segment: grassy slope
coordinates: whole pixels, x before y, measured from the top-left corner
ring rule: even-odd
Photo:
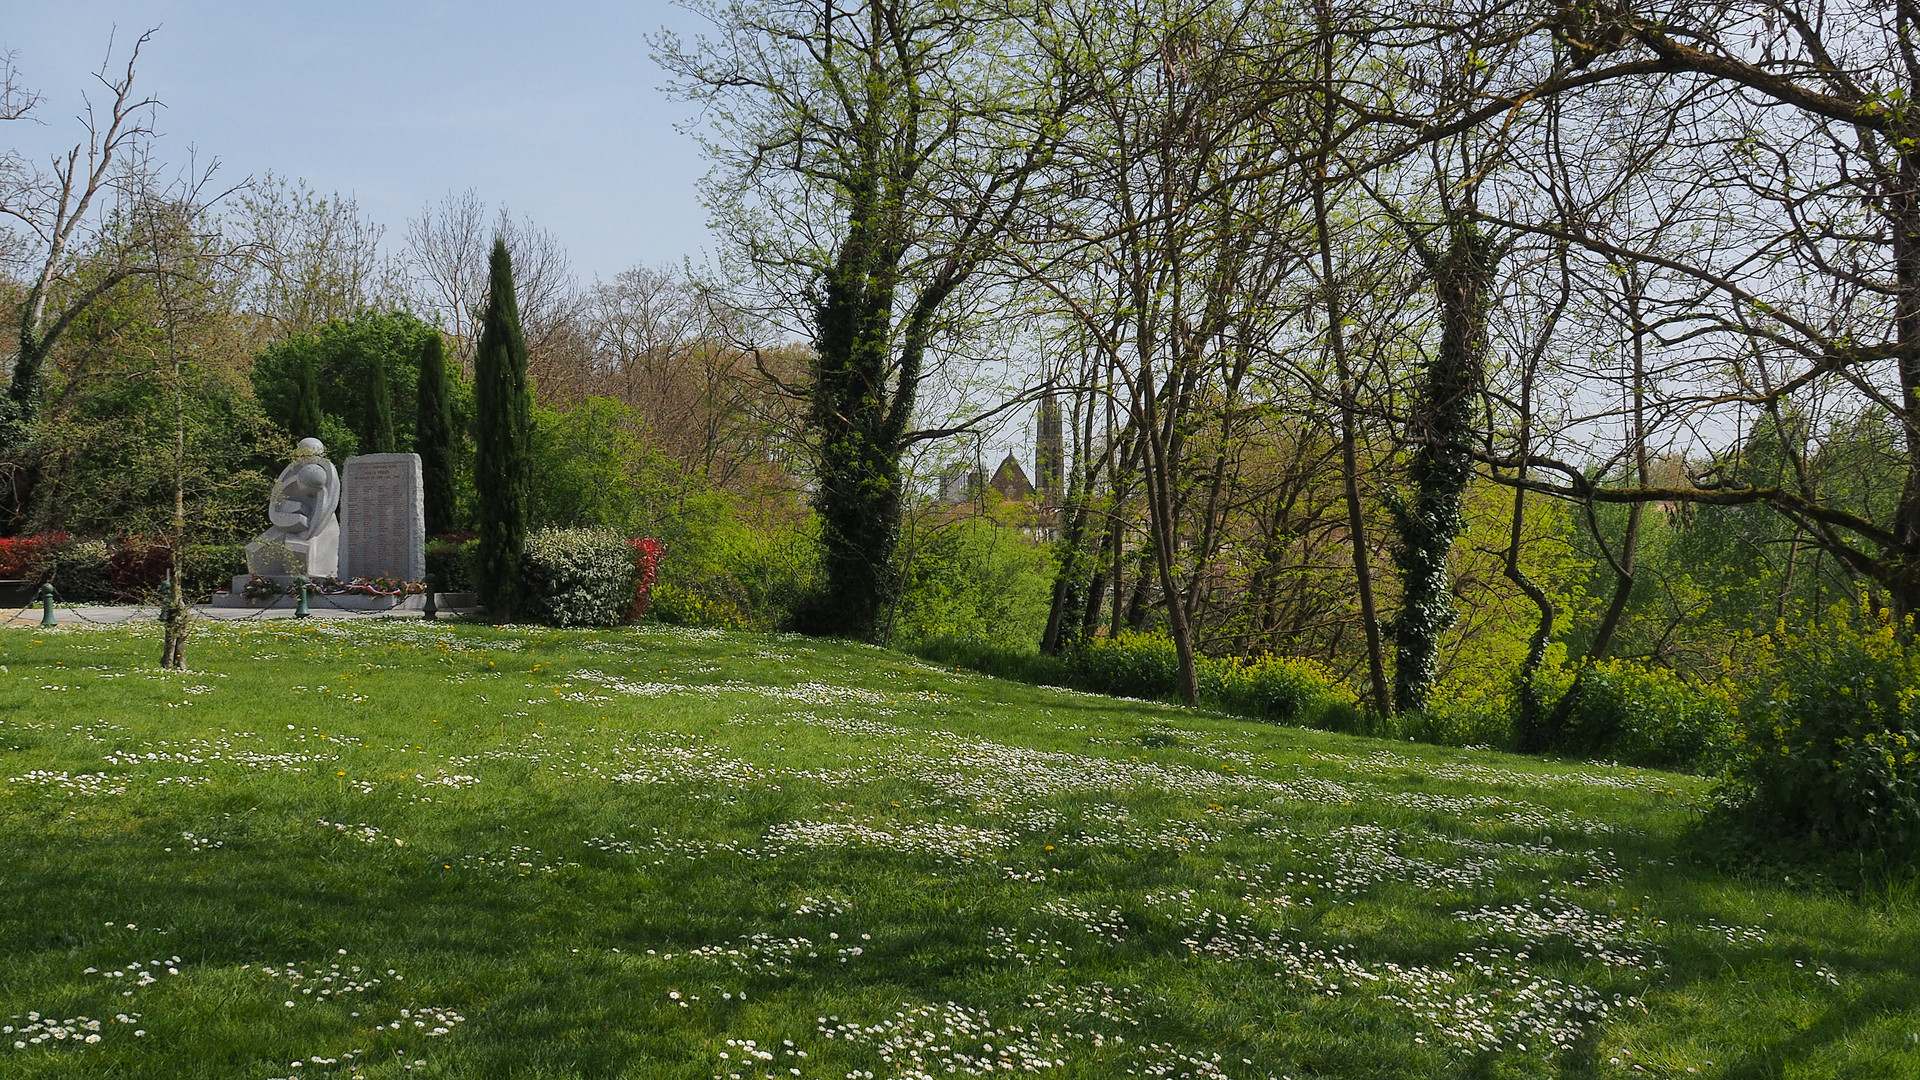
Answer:
[[[145,667],[158,641],[142,631],[0,632],[0,1024],[0,1077],[854,1077],[978,1075],[994,1060],[1056,1076],[1920,1076],[1920,903],[1742,881],[1691,864],[1679,837],[1704,789],[1691,779],[1287,730],[955,674],[877,650],[792,639],[644,631],[523,636],[484,628],[283,623],[202,628],[183,676]],[[96,1020],[96,1031],[45,1039],[48,1021]]]

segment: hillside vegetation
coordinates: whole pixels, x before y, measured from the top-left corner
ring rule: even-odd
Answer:
[[[1749,879],[1705,863],[1691,828],[1710,788],[1699,778],[1310,732],[968,675],[868,646],[660,627],[569,633],[407,623],[203,625],[181,673],[153,668],[150,628],[0,632],[0,1077],[441,1077],[908,1078],[1018,1073],[1053,1077],[1847,1077],[1920,1075],[1920,905],[1910,893],[1848,894],[1811,881]]]

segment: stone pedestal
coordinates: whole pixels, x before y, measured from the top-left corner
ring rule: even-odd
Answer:
[[[312,578],[333,577],[337,570],[339,557],[339,526],[329,521],[328,526],[310,538],[285,540],[267,536],[255,539],[246,546],[246,562],[252,572],[268,576],[284,577],[305,576]]]
[[[425,575],[424,489],[421,462],[416,454],[376,454],[348,457],[342,469],[340,577],[344,579],[389,578],[402,581],[420,581]]]

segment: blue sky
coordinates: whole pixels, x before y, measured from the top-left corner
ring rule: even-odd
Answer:
[[[0,124],[0,144],[43,154],[78,140],[75,116],[116,26],[120,53],[150,26],[160,29],[143,53],[137,84],[167,104],[159,119],[161,160],[182,163],[190,150],[219,159],[228,182],[270,171],[355,196],[397,249],[407,219],[446,194],[471,187],[491,206],[504,204],[559,237],[584,281],[638,264],[677,263],[710,245],[694,185],[705,169],[694,140],[674,128],[693,113],[658,90],[665,78],[649,57],[645,36],[667,25],[692,36],[704,23],[662,0],[565,3],[323,2],[0,0],[0,49],[13,51],[25,82],[45,96],[36,114],[44,125]]]

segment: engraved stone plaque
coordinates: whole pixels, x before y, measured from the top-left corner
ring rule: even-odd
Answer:
[[[342,578],[389,578],[417,582],[425,577],[424,491],[421,461],[417,454],[378,454],[349,457],[342,468],[341,531]]]

